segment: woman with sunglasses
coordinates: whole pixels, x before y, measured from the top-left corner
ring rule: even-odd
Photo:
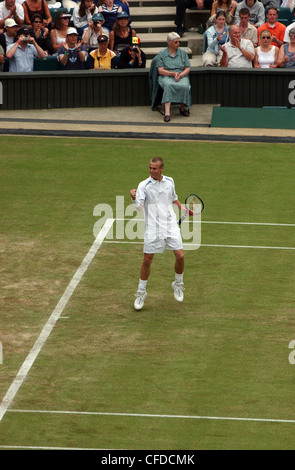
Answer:
[[[290,68],[291,67],[295,68],[295,27],[290,29],[289,34],[290,42],[282,45],[279,51],[278,59],[279,65],[279,67],[286,67]]]
[[[278,67],[278,52],[279,50],[277,46],[271,45],[271,33],[267,30],[262,30],[260,34],[260,45],[257,47],[255,49],[254,68],[274,68]]]
[[[50,32],[50,36],[52,45],[52,54],[57,56],[57,52],[60,47],[66,42],[67,35],[67,31],[69,27],[69,24],[71,16],[69,13],[61,12],[59,12],[56,17],[53,24],[53,27]]]
[[[35,14],[32,18],[32,35],[35,39],[37,44],[49,55],[52,53],[51,41],[50,39],[49,32],[48,28],[44,26],[42,16],[38,14]]]

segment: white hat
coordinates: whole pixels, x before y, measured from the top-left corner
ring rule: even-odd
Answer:
[[[16,22],[13,20],[15,19],[9,18],[7,20],[6,18],[4,25],[6,26],[4,27],[9,27],[18,26]]]
[[[71,27],[67,29],[67,35],[74,34],[76,34],[78,37],[78,33],[76,29],[77,28]]]

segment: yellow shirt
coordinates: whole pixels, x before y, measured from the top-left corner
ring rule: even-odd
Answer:
[[[113,57],[115,57],[116,54],[112,51],[108,49],[107,50],[105,55],[101,57],[99,49],[98,49],[91,52],[90,53],[91,56],[94,60],[94,69],[111,69],[111,61]]]

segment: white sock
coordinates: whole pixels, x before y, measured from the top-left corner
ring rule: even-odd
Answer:
[[[183,283],[183,274],[184,273],[180,274],[175,273],[175,282],[178,284]]]
[[[146,290],[147,280],[141,280],[140,278],[138,286],[138,290]]]

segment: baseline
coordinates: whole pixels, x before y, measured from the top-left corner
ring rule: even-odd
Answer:
[[[265,246],[243,245],[235,245],[213,244],[199,244],[187,243],[183,243],[183,246],[198,247],[231,248],[257,249],[278,250],[295,250],[295,247],[285,247]],[[136,244],[143,245],[143,241],[132,242],[134,241],[116,240],[104,240],[104,243],[111,244]]]
[[[216,416],[194,415],[184,415],[162,414],[131,413],[123,412],[94,412],[70,411],[48,410],[32,410],[10,409],[9,412],[14,413],[58,414],[71,415],[75,415],[102,416],[109,416],[128,417],[151,418],[176,419],[206,420],[215,420],[236,421],[280,423],[284,423],[295,424],[295,419],[287,419],[265,418],[256,418],[236,417]]]

